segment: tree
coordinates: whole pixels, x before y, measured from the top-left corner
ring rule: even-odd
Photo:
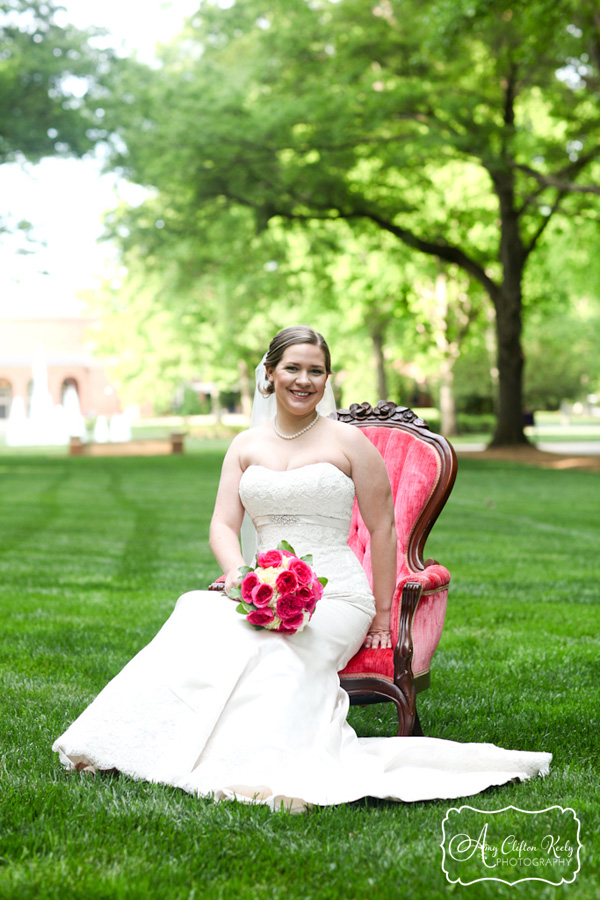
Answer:
[[[209,203],[197,212],[194,228],[176,227],[176,212],[161,196],[151,197],[139,208],[118,210],[109,217],[109,233],[120,239],[128,275],[116,288],[108,284],[97,300],[104,324],[102,342],[104,351],[121,357],[121,376],[145,393],[154,376],[163,389],[162,406],[181,381],[200,375],[204,381],[216,381],[223,392],[241,388],[244,411],[249,412],[254,384],[253,369],[263,352],[268,338],[284,324],[292,324],[299,316],[311,321],[317,308],[323,318],[323,309],[335,303],[330,279],[321,262],[320,245],[328,242],[321,229],[306,229],[300,234],[275,225],[257,234],[250,210]],[[143,350],[140,361],[132,350],[133,342]]]
[[[109,135],[102,123],[103,112],[98,103],[104,94],[101,82],[113,62],[110,53],[94,45],[100,33],[94,29],[79,31],[67,24],[59,24],[61,9],[50,0],[3,0],[0,4],[0,164],[25,160],[36,162],[47,156],[82,156]]]
[[[458,433],[457,408],[454,386],[454,374],[455,366],[468,343],[468,339],[476,324],[481,326],[482,314],[481,291],[474,287],[460,270],[452,273],[454,277],[449,277],[447,267],[439,266],[434,280],[418,283],[420,306],[422,310],[422,329],[431,345],[430,355],[435,359],[439,382],[439,403],[441,432],[449,437]]]
[[[523,355],[522,345],[523,282],[527,263],[540,246],[549,221],[562,209],[572,216],[595,202],[594,196],[569,190],[585,174],[595,181],[600,121],[589,94],[568,76],[573,69],[597,72],[582,30],[573,24],[577,7],[565,0],[472,0],[468,2],[381,0],[374,6],[359,0],[273,0],[266,15],[262,2],[249,0],[226,9],[205,1],[180,42],[166,54],[161,72],[134,86],[126,120],[118,127],[128,149],[115,160],[131,178],[158,188],[175,218],[193,225],[198,208],[219,201],[252,209],[260,229],[281,218],[300,223],[316,220],[343,220],[361,228],[366,220],[416,251],[457,266],[484,288],[495,309],[499,379],[498,418],[493,444],[525,443],[522,415]]]

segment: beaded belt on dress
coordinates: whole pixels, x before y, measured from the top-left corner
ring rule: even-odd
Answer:
[[[347,520],[319,515],[288,515],[274,514],[255,517],[253,521],[256,528],[271,525],[285,526],[306,525],[332,528],[348,534],[349,528]]]

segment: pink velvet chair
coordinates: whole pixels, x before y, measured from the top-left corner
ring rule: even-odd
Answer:
[[[395,704],[398,715],[398,735],[422,734],[416,707],[416,694],[429,686],[431,662],[443,629],[450,578],[448,570],[432,560],[422,560],[425,542],[453,487],[457,465],[454,450],[445,438],[429,431],[427,423],[410,410],[388,401],[380,401],[374,409],[367,403],[351,405],[349,410],[338,410],[338,419],[360,427],[383,456],[389,475],[394,499],[398,542],[397,585],[392,606],[391,623],[393,649],[361,649],[339,674],[342,687],[348,692],[351,702],[360,705],[376,702],[390,701]],[[355,503],[349,542],[372,582],[369,535]]]

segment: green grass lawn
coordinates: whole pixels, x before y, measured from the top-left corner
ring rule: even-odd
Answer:
[[[509,747],[553,751],[554,760],[549,777],[493,789],[463,802],[491,811],[511,804],[527,810],[572,806],[581,821],[582,868],[574,884],[558,887],[531,881],[514,887],[493,881],[465,887],[448,884],[441,868],[441,823],[448,809],[461,800],[405,804],[368,800],[294,816],[236,804],[213,804],[173,789],[117,777],[92,778],[64,773],[50,747],[54,739],[167,618],[179,593],[206,585],[217,573],[206,542],[223,447],[207,444],[195,454],[180,458],[98,459],[5,455],[0,458],[0,607],[1,617],[0,898],[69,900],[73,898],[182,898],[298,898],[441,898],[449,892],[474,898],[600,898],[598,735],[600,532],[599,475],[462,459],[455,491],[428,544],[427,553],[450,567],[453,581],[444,635],[434,661],[431,689],[421,696],[420,713],[425,734],[457,740],[490,741]],[[352,725],[363,735],[391,735],[395,719],[389,705],[350,710]]]

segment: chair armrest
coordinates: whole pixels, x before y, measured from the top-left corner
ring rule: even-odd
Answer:
[[[451,580],[449,571],[443,566],[437,563],[432,563],[422,570],[417,572],[411,571],[405,568],[401,572],[398,578],[394,600],[394,604],[400,600],[403,587],[408,582],[415,582],[421,585],[423,593],[429,593],[444,589],[449,586]]]
[[[224,591],[225,587],[225,575],[222,575],[214,582],[209,585],[208,588],[209,591]]]
[[[405,569],[399,576],[391,610],[390,625],[395,652],[395,677],[397,678],[407,663],[400,664],[400,656],[409,663],[416,673],[429,669],[431,659],[440,639],[445,617],[447,596],[451,575],[445,567],[433,562],[418,572],[410,572]],[[413,638],[416,638],[416,649],[414,653]]]

